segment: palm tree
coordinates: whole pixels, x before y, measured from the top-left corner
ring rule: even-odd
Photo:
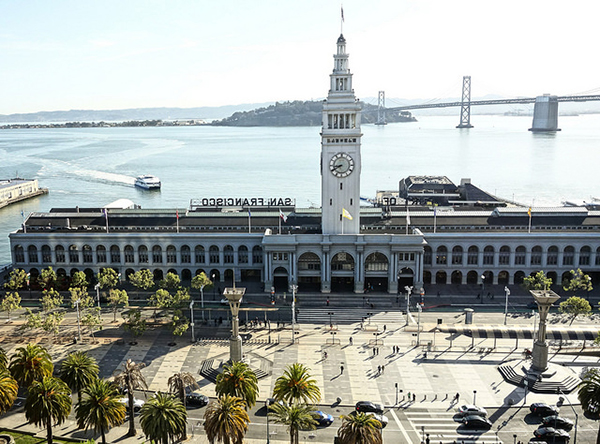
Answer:
[[[0,347],[0,368],[7,368],[8,361],[6,353],[4,349]]]
[[[44,377],[53,375],[53,366],[51,358],[47,350],[43,347],[36,344],[29,344],[25,347],[19,347],[12,357],[9,365],[9,369],[13,377],[19,385],[28,389],[31,384],[35,381],[41,381]]]
[[[47,444],[53,444],[52,424],[60,425],[66,420],[71,410],[71,392],[68,386],[62,380],[50,376],[46,376],[40,381],[33,381],[28,390],[28,395],[25,402],[25,415],[27,420],[37,426],[45,426],[47,430]]]
[[[321,398],[320,390],[315,380],[310,377],[309,368],[299,363],[295,363],[288,365],[283,375],[276,380],[273,393],[276,399],[285,401],[290,404],[294,402],[301,401],[306,404],[310,403],[314,404],[318,403]]]
[[[204,427],[208,438],[211,443],[216,440],[225,444],[241,444],[248,429],[248,424],[250,421],[247,411],[247,406],[243,399],[234,396],[224,395],[217,400],[210,403],[207,408],[204,415]]]
[[[168,444],[170,440],[184,436],[187,426],[187,412],[184,405],[175,397],[169,394],[157,393],[142,407],[140,414],[140,424],[145,434],[151,441],[155,441],[164,444]]]
[[[106,440],[105,433],[109,428],[120,424],[124,421],[126,413],[126,409],[125,405],[119,402],[120,396],[115,385],[106,380],[101,379],[97,379],[90,382],[82,391],[85,396],[83,399],[80,398],[76,407],[76,416],[78,427],[87,429],[92,426],[95,432],[100,432],[102,439],[102,443],[106,444]]]
[[[16,381],[7,369],[3,368],[4,369],[0,369],[0,414],[4,414],[12,407],[17,396],[18,390],[18,385]]]
[[[314,410],[313,407],[305,404],[295,404],[289,405],[285,403],[281,404],[275,403],[268,408],[273,412],[275,422],[289,426],[290,438],[290,444],[299,444],[299,430],[315,430],[317,423],[312,414]]]
[[[136,432],[134,420],[134,398],[133,394],[135,389],[147,389],[147,384],[145,379],[141,372],[145,365],[144,363],[136,363],[129,359],[123,365],[123,369],[114,378],[114,383],[125,391],[126,391],[128,398],[128,405],[129,427],[128,436],[135,436],[137,432]]]
[[[342,415],[342,424],[338,430],[338,436],[341,444],[382,444],[381,423],[371,415],[369,415],[363,412],[357,412],[356,415]]]
[[[82,389],[90,385],[93,381],[98,379],[99,369],[97,362],[94,358],[89,356],[84,351],[76,351],[70,354],[62,363],[60,370],[60,378],[69,386],[71,390],[76,391],[78,396],[78,402],[80,402]]]
[[[236,361],[229,365],[225,365],[222,373],[217,377],[216,384],[216,393],[219,397],[225,394],[238,397],[244,400],[248,407],[253,407],[256,402],[257,396],[259,392],[257,377],[253,370],[245,363],[240,361]]]
[[[187,387],[200,388],[192,374],[188,372],[180,372],[173,375],[168,379],[169,391],[178,398],[185,408],[186,406],[185,395],[185,391]],[[182,436],[183,441],[187,440],[187,429],[184,429],[184,432]]]
[[[582,378],[582,381],[579,385],[578,398],[581,404],[582,410],[589,411],[600,406],[600,371],[596,368],[592,368],[585,373]],[[600,444],[600,430],[599,430],[596,441],[597,444]]]

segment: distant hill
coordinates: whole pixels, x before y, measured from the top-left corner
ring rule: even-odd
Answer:
[[[224,119],[212,122],[211,125],[220,126],[238,126],[242,127],[257,126],[320,126],[322,123],[322,113],[323,101],[292,101],[290,102],[277,102],[273,105],[248,111],[239,111]],[[377,120],[377,107],[366,103],[362,103],[363,111],[361,118],[362,123],[375,123]],[[386,122],[402,122],[417,121],[409,112],[395,113],[388,112],[386,115]]]

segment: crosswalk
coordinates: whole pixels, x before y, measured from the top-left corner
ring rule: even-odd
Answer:
[[[452,411],[418,411],[409,409],[405,411],[405,415],[412,425],[415,432],[420,436],[424,436],[429,435],[431,444],[436,444],[440,442],[446,443],[467,444],[502,444],[502,442],[496,435],[493,430],[479,430],[465,429],[457,422],[453,418],[456,412]]]
[[[364,325],[387,325],[387,328],[397,327],[405,324],[406,318],[399,310],[383,311],[376,312],[365,308],[337,307],[311,307],[303,308],[298,309],[297,321],[300,323],[325,324],[331,323],[335,325],[346,325],[356,323],[360,323],[363,318],[365,318]]]

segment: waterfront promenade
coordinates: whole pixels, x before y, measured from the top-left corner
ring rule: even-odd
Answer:
[[[270,395],[274,382],[288,364],[297,361],[309,366],[322,391],[321,409],[332,414],[337,419],[329,428],[301,434],[301,442],[331,442],[340,423],[339,416],[351,412],[356,401],[367,400],[384,404],[390,423],[384,431],[384,442],[420,442],[424,430],[431,433],[431,443],[472,442],[484,443],[510,442],[516,433],[522,441],[529,438],[533,429],[520,421],[510,421],[521,405],[536,402],[557,403],[557,395],[525,393],[523,389],[504,382],[496,366],[508,360],[521,360],[521,351],[531,343],[523,340],[515,350],[515,339],[499,339],[494,349],[492,339],[473,341],[466,337],[431,332],[441,318],[444,325],[465,324],[462,312],[422,312],[420,321],[423,328],[418,340],[426,346],[416,346],[417,316],[411,313],[407,318],[397,307],[374,308],[368,322],[351,322],[357,308],[336,306],[337,298],[332,294],[330,306],[310,308],[312,321],[298,324],[295,344],[291,342],[292,332],[289,323],[278,329],[273,321],[270,330],[265,326],[247,331],[253,335],[243,350],[250,360],[260,357],[268,363],[269,375],[259,380],[259,405]],[[189,332],[172,346],[173,336],[163,328],[149,329],[136,345],[131,345],[129,337],[112,320],[112,314],[105,310],[103,328],[95,345],[88,340],[77,345],[70,341],[58,345],[54,339],[40,337],[35,340],[48,348],[56,364],[73,350],[85,350],[99,361],[102,377],[110,377],[127,358],[148,364],[143,371],[149,386],[149,392],[166,391],[168,378],[176,372],[187,371],[197,376],[202,393],[214,398],[214,385],[199,374],[201,363],[208,359],[227,359],[229,325],[196,327],[196,338],[214,338],[191,345]],[[457,432],[450,418],[455,406],[452,402],[454,394],[459,392],[461,403],[471,403],[476,396],[476,403],[494,413],[494,426],[490,432],[472,435]],[[599,365],[597,356],[579,353],[582,343],[572,343],[573,354],[551,353],[552,363],[568,365],[578,375],[583,367]],[[9,355],[28,340],[14,332],[21,320],[0,324],[1,345]],[[45,432],[26,423],[21,407],[18,407],[0,419],[0,426],[43,433]],[[201,426],[204,409],[194,409],[189,412],[190,443],[207,443]],[[264,443],[264,416],[251,414],[252,425],[246,443]],[[504,313],[479,311],[474,306],[476,325],[498,325],[503,323]],[[125,443],[146,442],[140,428],[138,437],[125,438],[126,426],[111,429],[107,441]],[[92,437],[92,433],[77,432],[72,418],[55,429],[57,436]],[[283,427],[271,424],[271,444],[289,442],[289,436]],[[508,324],[532,325],[533,319],[528,313],[509,315]],[[77,332],[70,314],[62,333],[71,339]],[[574,326],[600,325],[598,320],[588,318],[575,321]],[[580,422],[581,438],[587,426],[591,437],[597,428]],[[329,323],[329,314],[335,310],[336,318],[349,321]],[[567,320],[553,313],[552,322],[565,324]],[[568,399],[576,404],[576,397],[573,393]],[[415,401],[407,402],[408,391]]]

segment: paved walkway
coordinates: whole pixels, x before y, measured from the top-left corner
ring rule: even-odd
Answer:
[[[269,397],[276,378],[281,375],[286,365],[297,361],[309,366],[322,391],[324,405],[331,407],[341,397],[340,408],[351,409],[358,400],[368,400],[394,406],[398,396],[398,404],[407,412],[421,409],[447,411],[455,407],[451,399],[458,392],[462,403],[475,402],[482,407],[499,407],[511,402],[524,403],[524,389],[505,383],[496,368],[501,362],[512,359],[521,360],[521,349],[532,344],[521,343],[516,351],[514,340],[498,340],[496,348],[492,350],[493,340],[476,340],[472,348],[470,338],[430,332],[440,319],[446,324],[462,323],[464,318],[460,313],[423,313],[420,320],[424,329],[419,338],[422,344],[432,343],[426,357],[424,347],[416,347],[416,320],[411,315],[408,320],[397,311],[375,313],[361,330],[360,322],[347,323],[323,322],[328,317],[326,307],[319,316],[315,313],[315,322],[300,324],[296,342],[291,344],[292,331],[289,325],[282,329],[259,328],[251,331],[254,344],[246,345],[243,352],[257,354],[272,362],[272,374],[259,381],[260,394],[259,401]],[[177,345],[169,346],[173,336],[163,331],[149,331],[133,346],[126,340],[117,342],[123,333],[112,322],[112,314],[106,314],[106,323],[99,344],[58,344],[50,340],[43,341],[57,363],[73,350],[85,350],[99,361],[102,377],[111,377],[126,359],[147,363],[143,371],[151,391],[167,391],[167,379],[178,371],[188,371],[197,376],[203,393],[214,398],[214,385],[199,375],[200,364],[205,358],[226,359],[228,354],[228,341],[204,342],[192,346],[189,335],[177,339]],[[551,356],[552,362],[569,366],[578,375],[584,366],[598,366],[598,358],[587,355],[556,354]],[[13,412],[2,418],[0,426],[44,433],[39,428],[26,424],[23,414]],[[17,324],[1,324],[2,346],[9,355],[21,344],[11,343],[17,338],[9,336]],[[126,427],[116,427],[109,432],[108,441],[126,443],[145,442],[143,435],[125,439]],[[226,338],[229,329],[225,323],[217,327],[196,328],[196,337],[218,336]],[[504,314],[476,313],[476,322],[483,324],[503,324]],[[83,431],[76,431],[72,420],[55,429],[57,435],[84,437]],[[526,401],[556,403],[558,396],[528,393]],[[190,443],[207,443],[202,431],[190,424]],[[532,325],[532,318],[525,316],[509,317],[509,323]],[[588,319],[575,321],[575,325],[600,325]],[[343,318],[343,309],[337,308],[338,317]],[[287,436],[281,442],[272,438],[272,443],[287,442]],[[251,444],[265,441],[248,439]],[[576,403],[576,395],[570,395],[570,400]],[[399,347],[400,352],[394,353],[394,347]],[[409,392],[414,399],[406,400]],[[551,315],[558,323],[558,315]]]

